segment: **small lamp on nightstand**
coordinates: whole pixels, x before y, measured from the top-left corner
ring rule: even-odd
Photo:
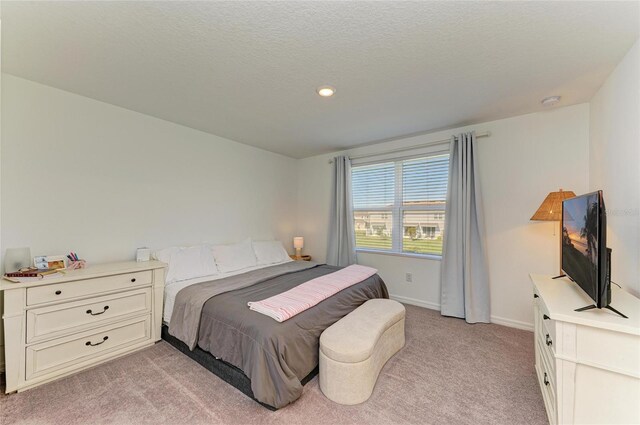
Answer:
[[[302,237],[294,237],[293,240],[293,244],[296,251],[295,257],[297,260],[301,259],[301,251],[304,246],[304,238]]]

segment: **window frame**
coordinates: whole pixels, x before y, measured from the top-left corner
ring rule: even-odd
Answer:
[[[450,151],[448,143],[446,147],[438,146],[439,149],[430,149],[426,152],[415,153],[407,155],[397,156],[392,156],[382,155],[385,157],[376,160],[364,161],[352,161],[352,168],[369,165],[388,163],[393,163],[395,168],[394,201],[394,205],[390,207],[366,208],[353,208],[353,213],[362,212],[391,212],[392,216],[392,246],[390,250],[361,247],[356,247],[357,252],[437,260],[442,260],[442,254],[424,254],[402,251],[404,230],[403,221],[405,211],[442,211],[443,215],[443,220],[446,220],[446,214],[448,206],[446,198],[444,208],[434,205],[412,205],[407,206],[403,205],[403,161],[414,159],[431,157],[445,155],[450,155]],[[449,189],[447,182],[447,194]]]

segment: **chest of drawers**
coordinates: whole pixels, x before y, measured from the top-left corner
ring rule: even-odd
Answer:
[[[21,391],[62,377],[151,345],[160,340],[165,264],[156,261],[142,263],[130,262],[97,265],[86,269],[70,271],[60,278],[50,278],[28,283],[0,282],[0,290],[4,291],[4,310],[6,393]]]
[[[640,300],[619,288],[612,288],[612,305],[629,316],[627,320],[608,310],[598,309],[576,312],[575,309],[590,304],[590,299],[569,279],[554,279],[546,276],[532,275],[534,295],[534,321],[535,367],[550,424],[621,424],[640,423],[640,321]]]

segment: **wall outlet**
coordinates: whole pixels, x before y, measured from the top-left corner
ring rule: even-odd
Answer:
[[[405,278],[406,282],[411,283],[412,281],[412,273],[407,272],[405,276]]]

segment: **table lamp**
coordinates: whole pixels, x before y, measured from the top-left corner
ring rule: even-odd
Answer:
[[[293,244],[296,251],[295,255],[296,259],[300,259],[301,257],[301,251],[304,246],[304,238],[302,237],[294,237],[293,240]]]
[[[572,198],[576,196],[574,192],[570,191],[564,191],[560,188],[559,191],[549,193],[540,206],[530,219],[533,221],[555,221],[559,222],[559,226],[561,226],[562,214],[562,202],[566,199]],[[561,258],[562,250],[562,228],[559,233],[560,249],[560,256]],[[560,275],[561,274],[562,262],[560,257]]]

